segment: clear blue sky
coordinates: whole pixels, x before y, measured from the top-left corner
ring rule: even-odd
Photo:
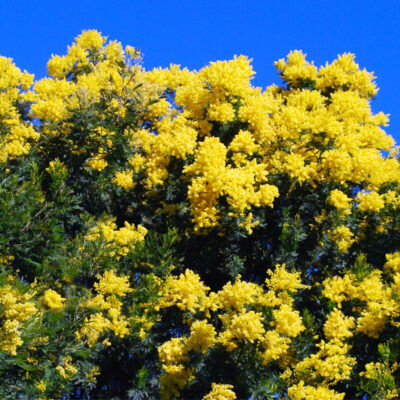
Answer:
[[[380,90],[372,106],[374,111],[383,111],[391,114],[391,124],[386,130],[400,143],[400,0],[327,1],[227,0],[113,0],[81,1],[45,0],[1,0],[0,5],[0,54],[13,58],[19,67],[35,74],[37,78],[44,76],[46,63],[51,54],[65,54],[67,45],[84,29],[96,29],[109,37],[141,49],[144,54],[145,69],[177,63],[192,69],[199,69],[210,61],[230,58],[237,54],[243,54],[253,58],[254,67],[257,74],[253,84],[264,87],[279,80],[272,62],[283,57],[292,49],[302,49],[318,65],[331,61],[343,52],[355,52],[359,65],[375,72]]]

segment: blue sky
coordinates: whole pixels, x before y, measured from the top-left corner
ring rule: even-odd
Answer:
[[[272,83],[280,83],[273,65],[273,61],[283,57],[292,49],[302,49],[318,65],[331,61],[344,52],[355,52],[359,66],[375,72],[380,90],[376,99],[372,104],[373,110],[391,114],[391,122],[386,131],[400,143],[400,82],[399,77],[400,55],[400,0],[317,1],[303,0],[299,1],[201,0],[163,0],[116,0],[79,1],[47,0],[2,0],[0,4],[0,54],[13,58],[19,67],[35,74],[38,78],[44,76],[46,63],[51,54],[64,54],[67,46],[82,29],[96,29],[109,37],[141,49],[144,54],[145,69],[177,63],[192,69],[199,69],[210,61],[232,58],[236,54],[243,54],[252,58],[256,74],[253,84],[264,87]]]

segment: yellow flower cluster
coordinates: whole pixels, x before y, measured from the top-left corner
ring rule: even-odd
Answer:
[[[242,281],[240,274],[234,283],[228,282],[223,287],[215,296],[210,293],[210,297],[213,298],[213,303],[216,308],[220,308],[227,312],[240,310],[247,305],[257,303],[261,297],[263,292],[262,288],[258,285],[254,283]]]
[[[85,238],[87,241],[95,241],[101,238],[106,241],[106,246],[110,256],[117,255],[117,259],[127,255],[129,251],[134,249],[135,243],[143,241],[148,230],[141,225],[134,226],[125,221],[123,228],[118,229],[115,223],[115,219],[108,219],[107,221],[101,222],[96,226],[90,229]]]
[[[333,302],[337,303],[340,309],[342,301],[347,301],[354,297],[356,293],[355,278],[352,274],[347,274],[342,277],[335,275],[334,277],[326,279],[323,283],[324,288],[322,294]]]
[[[219,317],[223,323],[225,329],[219,336],[218,340],[229,352],[238,347],[238,343],[244,343],[245,341],[253,343],[257,340],[261,340],[265,330],[263,324],[263,317],[261,313],[252,311],[247,312],[242,310],[239,314],[230,315],[229,313]]]
[[[267,271],[271,278],[267,278],[265,282],[268,287],[272,290],[276,292],[285,291],[291,292],[295,292],[301,289],[307,288],[307,286],[301,283],[300,273],[295,271],[294,272],[290,272],[286,269],[286,265],[284,264],[281,265],[277,264],[274,271],[270,270]]]
[[[114,294],[119,296],[123,296],[127,293],[132,291],[129,284],[129,279],[127,276],[119,277],[115,275],[114,271],[110,270],[111,271],[105,271],[103,275],[96,275],[99,281],[94,284],[95,290],[101,295],[105,295]]]
[[[393,273],[397,273],[400,272],[400,252],[396,252],[392,253],[386,254],[386,259],[387,261],[384,266],[386,270],[393,274]]]
[[[191,351],[200,351],[204,354],[215,342],[215,337],[216,333],[214,327],[205,320],[197,320],[192,324],[189,338],[173,338],[158,348],[159,353],[159,357],[163,367],[164,373],[161,378],[160,382],[162,387],[161,392],[162,398],[167,400],[174,396],[178,396],[179,392],[188,382],[194,378],[191,369],[185,366],[185,362],[189,361],[188,353]]]
[[[189,382],[194,378],[191,369],[186,367],[183,363],[188,360],[186,342],[186,338],[172,338],[172,339],[160,346],[158,349],[159,356],[164,372],[160,379],[161,392],[161,398],[164,400],[169,400],[179,395],[179,390],[183,388]]]
[[[163,365],[164,371],[169,374],[175,372],[177,366],[188,360],[187,352],[194,350],[204,353],[214,344],[216,333],[214,327],[205,320],[197,320],[192,325],[190,329],[190,336],[187,338],[173,338],[159,347],[159,351],[160,359]]]
[[[270,331],[266,332],[261,341],[263,347],[263,351],[261,352],[262,364],[265,365],[269,364],[271,362],[276,361],[280,359],[288,352],[291,341],[290,338],[280,335],[275,329]]]
[[[143,80],[144,73],[139,65],[140,54],[129,46],[124,50],[119,42],[113,41],[106,43],[108,39],[93,29],[82,33],[68,49],[68,54],[63,56],[53,55],[49,61],[47,67],[50,78],[44,78],[36,82],[32,91],[24,94],[24,99],[33,102],[31,109],[31,115],[42,120],[45,132],[47,123],[54,124],[47,130],[48,134],[54,136],[68,132],[69,128],[68,124],[62,122],[71,115],[70,110],[76,109],[99,100],[104,92],[115,94],[110,103],[110,110],[113,109],[117,117],[125,115],[126,105],[140,96],[142,112],[149,100],[158,97],[159,90],[155,85]],[[92,163],[92,168],[101,168],[103,163]],[[61,122],[57,129],[53,122]],[[75,76],[74,80],[69,80],[71,73]],[[140,86],[140,92],[136,89]]]
[[[368,98],[376,95],[377,91],[376,84],[372,81],[376,78],[365,70],[360,71],[359,67],[354,60],[354,55],[350,53],[346,53],[340,56],[331,64],[327,64],[318,70],[313,64],[306,61],[305,54],[298,50],[289,53],[286,61],[282,59],[275,63],[275,64],[283,79],[291,86],[302,83],[302,81],[310,81],[315,83],[315,87],[323,92],[329,89],[345,89],[357,91],[360,96]]]
[[[273,315],[275,320],[275,327],[277,332],[283,335],[291,337],[295,337],[299,335],[305,328],[302,322],[301,316],[297,310],[293,310],[292,307],[286,304],[282,304],[280,308],[273,311]]]
[[[356,359],[348,355],[350,347],[341,340],[339,339],[333,339],[327,342],[322,340],[316,345],[319,349],[317,352],[307,357],[295,365],[295,374],[301,377],[313,377],[316,381],[321,378],[325,385],[334,384],[349,377],[353,367],[356,363]]]
[[[35,388],[40,391],[42,392],[46,391],[47,386],[46,383],[42,380],[41,380],[35,384]]]
[[[202,400],[235,400],[236,396],[233,390],[232,391],[233,387],[232,385],[224,384],[220,384],[212,383],[212,390],[205,396],[204,396]]]
[[[384,198],[376,192],[372,191],[373,192],[365,193],[359,193],[358,196],[358,208],[360,211],[367,212],[379,212],[385,205]]]
[[[353,274],[349,273],[342,277],[334,276],[336,277],[327,279],[323,283],[324,288],[322,294],[337,304],[338,308],[331,313],[324,327],[324,332],[328,338],[344,338],[352,335],[351,331],[355,328],[355,332],[361,332],[368,336],[377,339],[387,323],[391,320],[392,324],[396,325],[395,319],[400,313],[400,308],[395,299],[396,298],[398,289],[396,284],[397,280],[395,275],[393,286],[386,285],[382,279],[382,273],[378,270],[374,270],[361,280],[356,278]],[[358,309],[358,315],[356,321],[351,317],[345,317],[340,310],[342,302],[351,300],[356,299],[362,302],[363,306]]]
[[[354,235],[351,231],[347,226],[342,225],[340,226],[339,226],[331,232],[330,236],[329,236],[332,241],[335,242],[338,248],[339,252],[344,253],[347,251],[354,242],[354,238],[353,240]]]
[[[313,64],[306,61],[306,55],[299,50],[295,50],[290,52],[287,57],[287,61],[281,59],[275,63],[276,68],[286,82],[291,85],[296,85],[296,83],[300,83],[301,81],[306,80],[315,81],[317,76],[317,68]]]
[[[113,179],[113,183],[117,186],[122,188],[126,190],[130,190],[134,188],[133,175],[133,171],[132,170],[128,170],[124,171],[117,171]],[[96,164],[99,169],[100,164]]]
[[[101,154],[99,155],[97,155],[87,161],[87,165],[97,171],[102,171],[108,164],[107,162]]]
[[[392,374],[400,367],[396,362],[391,368],[387,363],[375,362],[371,362],[365,365],[365,371],[361,372],[360,375],[379,384],[380,390],[379,395],[386,399],[395,399],[399,397],[399,392],[397,388],[391,388],[390,383],[394,382],[394,378]]]
[[[94,30],[90,30],[83,33],[75,39],[75,43],[69,48],[68,55],[62,57],[55,55],[52,56],[47,65],[47,70],[49,75],[58,78],[64,78],[73,67],[75,64],[80,66],[88,64],[88,59],[89,54],[88,50],[95,51],[100,49],[105,42],[105,38],[101,36],[101,34]]]
[[[336,189],[331,192],[329,197],[327,200],[328,203],[340,211],[347,215],[351,212],[350,208],[351,204],[351,200],[346,194],[341,191],[337,189]]]
[[[60,294],[55,291],[51,289],[49,289],[44,292],[43,301],[43,303],[52,310],[59,310],[63,308],[64,306],[64,302],[67,300],[60,295]]]
[[[285,200],[295,193],[315,193],[315,215],[310,215],[313,236],[326,253],[316,261],[336,264],[336,246],[342,261],[352,257],[372,229],[380,239],[393,229],[400,206],[400,173],[398,151],[392,138],[383,131],[389,119],[383,113],[373,114],[370,101],[377,92],[373,74],[359,68],[352,54],[343,54],[331,63],[318,68],[297,49],[275,64],[284,84],[263,89],[251,85],[254,72],[250,60],[245,56],[214,62],[196,72],[174,66],[146,71],[140,66],[140,52],[107,39],[98,32],[90,29],[77,37],[64,56],[53,55],[47,66],[50,77],[36,81],[31,91],[33,77],[20,71],[10,60],[0,56],[0,164],[29,153],[30,146],[42,136],[39,145],[63,142],[86,168],[85,179],[101,177],[100,188],[109,187],[125,196],[138,195],[130,204],[139,204],[142,217],[154,212],[156,224],[165,217],[186,222],[179,239],[213,230],[222,237],[237,226],[249,235],[270,228],[274,236],[286,209]],[[56,317],[53,312],[71,312],[73,295],[87,296],[76,308],[81,325],[75,331],[76,340],[93,351],[111,344],[107,335],[125,338],[132,332],[146,344],[166,337],[149,332],[170,307],[182,317],[181,335],[157,344],[162,373],[159,383],[163,400],[173,400],[195,378],[197,367],[191,364],[196,357],[205,359],[214,352],[225,352],[231,360],[239,359],[248,350],[266,368],[284,369],[281,379],[287,383],[287,397],[294,400],[343,400],[345,395],[334,390],[346,380],[353,378],[356,360],[350,352],[352,340],[376,341],[391,329],[400,328],[400,254],[388,234],[390,245],[382,273],[375,264],[383,250],[370,254],[369,245],[363,246],[375,268],[347,269],[339,276],[319,265],[310,282],[322,276],[329,277],[314,286],[307,304],[323,295],[321,313],[295,308],[304,304],[302,275],[279,263],[259,280],[259,259],[254,258],[258,283],[243,280],[241,275],[211,291],[198,274],[188,268],[177,277],[168,271],[140,275],[138,295],[132,296],[131,275],[118,275],[111,269],[97,275],[93,288],[72,286],[66,292],[42,287],[43,295],[34,301],[32,291],[22,293],[11,275],[0,287],[0,350],[16,356],[31,317],[38,313],[36,304],[41,305],[44,318]],[[126,222],[118,227],[114,216],[99,221],[84,236],[85,245],[116,265],[115,270],[126,267],[126,257],[147,234],[146,228]],[[385,388],[399,366],[383,360],[367,363],[361,377],[383,387],[381,398],[397,398],[398,391]],[[59,358],[56,368],[59,381],[77,379],[81,364],[69,350]],[[67,178],[69,158],[59,154],[46,159],[44,178]],[[214,383],[203,400],[231,400],[236,398],[232,385]],[[74,143],[74,115],[89,111],[97,121],[83,130],[82,139]],[[52,386],[39,373],[35,373],[33,386],[42,393]],[[20,108],[31,101],[30,117],[38,119],[36,126],[24,121]],[[87,382],[94,382],[101,370],[85,366]],[[12,256],[3,255],[0,260],[6,270],[13,267]],[[279,250],[272,244],[265,253],[265,260],[274,258]],[[26,358],[31,367],[42,363],[37,353]],[[317,256],[308,240],[304,248],[310,256]],[[301,206],[298,220],[308,217],[308,209]],[[306,276],[307,267],[302,266],[297,268]],[[123,214],[122,203],[115,208]],[[251,253],[245,263],[252,264]],[[31,345],[27,353],[37,350]]]
[[[200,143],[195,153],[195,162],[184,168],[185,173],[194,176],[188,189],[188,198],[191,203],[191,210],[196,230],[213,227],[218,224],[218,211],[217,206],[219,198],[225,195],[233,211],[232,216],[236,214],[242,216],[253,206],[259,207],[264,206],[272,207],[274,199],[279,195],[277,187],[266,183],[266,165],[258,163],[254,160],[250,161],[243,160],[237,168],[227,167],[227,148],[216,137],[208,137]],[[238,141],[233,144],[234,148],[243,148]]]
[[[0,321],[1,325],[0,340],[0,351],[5,351],[14,356],[17,354],[16,349],[24,343],[21,337],[25,322],[29,320],[29,318],[37,313],[37,309],[31,300],[35,293],[36,292],[27,292],[23,294],[9,285],[0,286]]]
[[[174,305],[183,310],[187,310],[193,312],[196,310],[204,310],[206,306],[206,296],[209,289],[201,281],[199,276],[186,268],[185,272],[178,277],[169,276],[166,280],[159,306],[161,308],[165,308]]]
[[[225,197],[232,210],[232,215],[244,218],[243,227],[250,233],[256,224],[249,215],[254,207],[272,207],[274,199],[279,196],[278,189],[267,183],[269,175],[284,172],[295,182],[299,184],[328,181],[345,186],[349,183],[362,184],[373,189],[386,182],[400,182],[400,172],[393,152],[384,159],[380,150],[391,151],[395,141],[379,127],[387,123],[387,116],[380,114],[372,115],[368,98],[376,92],[373,75],[359,68],[351,54],[344,54],[331,64],[319,69],[307,62],[303,53],[295,51],[289,54],[287,61],[281,59],[276,65],[284,80],[291,85],[306,82],[312,86],[302,89],[283,89],[272,86],[263,92],[250,84],[253,73],[249,59],[241,56],[229,61],[213,63],[197,72],[191,72],[174,65],[167,69],[156,69],[145,74],[148,83],[175,90],[175,108],[170,106],[155,124],[157,135],[144,130],[133,134],[134,141],[142,150],[144,159],[139,165],[144,168],[147,188],[163,184],[168,175],[167,167],[172,156],[185,160],[189,154],[194,157],[193,161],[184,167],[184,182],[188,182],[188,196],[195,231],[199,232],[219,226],[219,199]],[[351,201],[342,191],[335,189],[327,202],[348,215]],[[218,134],[217,127],[237,120],[248,125],[247,129],[232,133],[229,139]],[[349,238],[340,241],[341,251],[349,246]]]
[[[11,59],[4,57],[0,57],[0,125],[2,132],[0,139],[0,163],[5,163],[8,159],[12,159],[28,153],[32,141],[36,142],[39,138],[39,133],[37,133],[31,124],[23,122],[15,104],[24,102],[21,90],[28,89],[32,84],[34,76],[22,71],[13,64]]]
[[[87,309],[102,310],[90,315],[90,317],[85,319],[84,323],[80,330],[75,332],[75,335],[78,340],[82,340],[86,339],[89,346],[93,346],[106,331],[111,331],[117,336],[122,338],[129,333],[128,321],[122,313],[122,303],[119,299],[124,297],[128,293],[132,292],[128,280],[129,278],[125,276],[120,277],[116,275],[113,270],[105,271],[103,275],[98,275],[98,281],[93,285],[97,293],[94,297],[89,298],[82,306]],[[108,339],[104,339],[103,344],[110,345]]]
[[[86,374],[85,373],[85,378],[88,379],[89,382],[95,382],[96,380],[96,376],[100,374],[100,368],[97,366],[93,366],[90,371]]]
[[[67,379],[68,381],[72,377],[78,373],[78,369],[76,367],[72,362],[72,358],[70,355],[66,355],[63,359],[60,365],[57,366],[56,369],[59,374],[63,379]]]
[[[260,359],[265,364],[282,359],[288,353],[292,338],[296,337],[305,329],[298,311],[292,308],[293,300],[291,296],[301,289],[307,288],[301,282],[299,272],[289,272],[284,265],[277,265],[274,271],[268,270],[270,277],[266,281],[266,287],[249,282],[243,281],[239,275],[233,284],[229,282],[222,287],[220,291],[209,293],[209,289],[201,282],[200,277],[189,270],[177,277],[168,277],[160,294],[160,308],[175,306],[182,310],[191,313],[201,313],[209,319],[195,319],[188,317],[187,321],[191,324],[189,337],[174,338],[159,347],[160,360],[164,370],[162,389],[166,399],[178,395],[179,390],[183,388],[193,377],[192,372],[187,364],[189,350],[204,353],[215,345],[220,344],[229,352],[235,351],[239,346],[245,346],[250,343],[258,346]],[[219,328],[219,333],[211,323],[212,312],[217,312],[218,317],[222,324]],[[273,319],[268,325],[265,314],[265,307],[272,308]]]
[[[291,400],[344,400],[344,393],[341,394],[336,392],[335,391],[323,386],[313,387],[314,386],[305,385],[303,381],[301,381],[296,385],[292,386],[288,388],[288,395]]]
[[[354,329],[355,325],[353,317],[347,317],[342,313],[340,309],[335,308],[328,316],[323,328],[326,338],[330,340],[333,339],[344,339],[353,335],[352,329]]]

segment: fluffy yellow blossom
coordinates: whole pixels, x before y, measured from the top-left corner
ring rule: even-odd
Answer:
[[[361,372],[360,375],[379,384],[380,394],[382,398],[389,399],[393,399],[398,398],[399,393],[396,387],[391,387],[390,383],[395,381],[392,373],[398,369],[398,365],[394,364],[391,368],[387,363],[375,362],[371,362],[365,365],[365,371]]]
[[[368,72],[365,70],[360,70],[358,64],[356,64],[354,60],[355,58],[354,54],[348,53],[343,54],[330,64],[326,64],[326,66],[319,69],[317,79],[317,88],[323,91],[329,88],[348,87],[352,90],[356,90],[361,97],[369,97],[373,96],[378,92],[375,84],[373,81],[375,78],[373,74]]]
[[[110,330],[118,337],[122,338],[126,336],[129,332],[127,319],[121,314],[121,303],[117,304],[117,307],[113,307],[112,301],[116,299],[111,297],[106,300],[109,300],[105,303],[104,308],[107,308],[107,316],[104,316],[101,312],[93,314],[88,318],[85,318],[83,326],[80,330],[75,332],[75,335],[78,340],[82,340],[86,339],[89,347],[93,346],[100,338],[103,335]],[[103,344],[109,345],[107,339]]]
[[[246,154],[251,155],[259,149],[259,145],[257,145],[253,136],[250,131],[240,130],[235,136],[229,145],[229,149],[235,152],[242,152]]]
[[[193,371],[189,368],[187,368],[182,365],[173,365],[168,368],[168,373],[161,375],[160,380],[160,392],[162,400],[172,400],[176,398],[179,394],[179,390],[185,387],[190,381],[194,379]]]
[[[133,171],[129,170],[125,170],[127,171],[117,171],[113,179],[113,183],[117,186],[122,188],[126,190],[130,190],[134,188],[135,187],[135,183],[133,181]]]
[[[97,294],[81,304],[84,307],[90,309],[92,308],[101,311],[90,315],[90,317],[84,319],[84,323],[80,330],[76,331],[75,335],[78,340],[82,340],[86,339],[89,347],[93,346],[105,332],[111,331],[118,337],[123,338],[129,333],[128,322],[127,318],[122,313],[122,302],[119,300],[134,290],[130,288],[129,281],[129,276],[124,276],[120,277],[115,274],[113,270],[103,272],[103,275],[97,275],[98,281],[94,283],[94,288]],[[109,345],[107,338],[102,344]]]
[[[179,277],[171,276],[167,278],[160,302],[160,308],[163,308],[175,305],[182,310],[187,310],[193,312],[197,309],[204,310],[206,303],[206,295],[209,289],[209,288],[202,283],[199,276],[187,268]]]
[[[96,376],[100,374],[100,368],[97,366],[93,366],[89,372],[85,374],[85,378],[90,382],[94,382],[96,380]]]
[[[322,294],[329,299],[334,302],[340,307],[343,301],[347,301],[351,299],[356,295],[357,289],[354,283],[354,278],[351,274],[347,274],[343,277],[335,276],[331,278],[326,279],[323,283],[323,290]]]
[[[183,362],[188,360],[186,344],[186,338],[173,338],[162,345],[158,348],[159,357],[162,364],[167,368],[166,370],[168,373],[168,366],[170,365],[179,364]]]
[[[400,252],[396,252],[392,253],[386,254],[386,260],[387,260],[384,266],[386,270],[392,272],[390,273],[395,273],[400,272]]]
[[[311,81],[316,80],[317,69],[314,65],[307,62],[305,58],[307,56],[298,50],[294,50],[289,53],[287,57],[287,62],[283,59],[282,59],[275,63],[276,68],[281,74],[283,79],[291,85],[294,85],[300,81],[305,80],[309,80]]]
[[[392,315],[396,315],[398,311],[396,302],[393,298],[391,288],[385,288],[381,276],[381,271],[374,270],[360,282],[356,296],[358,298],[363,301],[366,305],[357,321],[357,330],[371,337],[378,338],[380,333],[385,327],[388,320]]]
[[[216,332],[213,326],[209,324],[206,320],[199,320],[194,322],[191,326],[191,330],[190,335],[187,342],[187,345],[190,350],[198,350],[200,349],[203,354],[214,344]]]
[[[341,191],[337,189],[331,191],[330,195],[327,201],[328,203],[340,211],[342,211],[346,214],[350,214],[350,208],[351,200],[346,194]]]
[[[179,395],[179,390],[183,388],[189,381],[193,379],[192,371],[188,368],[185,367],[184,363],[189,360],[187,353],[188,349],[186,345],[186,338],[173,338],[158,348],[159,358],[165,373],[160,377],[161,395],[162,400],[169,400]]]
[[[134,249],[135,243],[143,241],[147,233],[147,229],[140,225],[135,226],[125,221],[124,226],[119,229],[118,230],[113,218],[101,222],[96,226],[90,229],[88,233],[86,234],[85,239],[89,241],[94,241],[103,238],[107,243],[106,248],[110,255],[117,254],[117,258],[119,258],[127,255],[129,251]]]
[[[382,310],[377,310],[373,311],[365,310],[364,309],[357,321],[357,331],[364,333],[364,334],[373,338],[378,339],[380,334],[385,327],[387,320],[386,313]]]
[[[344,393],[338,393],[328,387],[322,386],[315,387],[304,384],[304,381],[300,381],[297,385],[294,385],[288,388],[288,395],[291,400],[343,400],[345,395]]]
[[[369,212],[379,212],[384,206],[385,205],[383,197],[374,191],[367,193],[363,192],[358,194],[358,208],[360,211]]]
[[[258,303],[262,296],[263,292],[262,288],[255,283],[242,281],[240,275],[236,279],[235,283],[228,282],[216,295],[215,303],[225,311],[237,310],[241,310],[245,305],[250,304]]]
[[[382,280],[382,275],[381,271],[377,270],[373,270],[370,274],[363,279],[358,285],[357,297],[364,301],[369,302],[378,302],[383,301],[391,297],[388,291],[384,287],[384,283]]]
[[[111,328],[111,321],[99,313],[91,314],[90,318],[86,318],[84,322],[84,326],[82,327],[80,331],[76,331],[75,335],[78,340],[81,340],[86,338],[89,346],[93,346],[104,332]]]
[[[143,156],[139,154],[135,154],[134,156],[129,159],[128,160],[128,161],[132,168],[133,168],[134,172],[138,172],[145,166],[146,162],[146,158]]]
[[[61,377],[64,379],[69,379],[78,373],[78,370],[75,365],[72,364],[72,358],[69,354],[63,358],[63,359],[61,364],[56,367],[56,369]]]
[[[334,149],[325,151],[322,155],[321,169],[324,175],[334,182],[345,183],[347,179],[351,176],[353,166],[352,165],[352,158],[350,154],[346,151],[337,149]]]
[[[380,374],[380,369],[385,366],[383,364],[378,362],[379,363],[377,363],[372,362],[365,365],[365,372],[362,372],[361,375],[364,376],[369,379],[376,379]]]
[[[223,123],[229,122],[233,120],[234,118],[234,110],[231,104],[229,103],[223,103],[219,104],[212,104],[207,111],[208,118],[211,120]]]
[[[314,169],[314,164],[305,164],[305,158],[300,154],[294,153],[286,155],[283,166],[284,171],[288,173],[291,178],[297,181],[301,184],[305,181],[312,181],[316,172],[315,167]]]
[[[260,340],[265,331],[263,324],[262,314],[252,311],[244,312],[232,316],[228,314],[221,316],[220,317],[227,329],[219,335],[218,340],[228,351],[232,351],[238,346],[238,342],[248,341],[253,344],[256,340]]]
[[[98,155],[87,161],[87,165],[93,169],[97,171],[102,171],[108,164],[106,160],[100,155]]]
[[[34,294],[34,292],[27,292],[23,294],[9,285],[0,286],[0,303],[1,307],[0,312],[0,316],[2,323],[1,327],[0,346],[0,351],[5,351],[14,356],[17,354],[16,349],[24,343],[21,337],[26,321],[37,312],[37,309],[32,301],[30,301]]]
[[[346,317],[339,309],[335,308],[328,316],[323,328],[326,338],[330,340],[336,338],[340,339],[341,338],[346,338],[352,336],[352,330],[355,326],[354,317]]]
[[[280,308],[273,311],[273,315],[275,320],[275,328],[278,333],[291,337],[295,337],[299,335],[305,328],[302,322],[302,318],[297,310],[293,310],[290,305],[284,304],[280,306]]]
[[[286,269],[286,265],[284,264],[281,265],[277,264],[274,271],[270,270],[267,271],[270,277],[265,280],[266,286],[270,289],[276,292],[282,290],[286,290],[290,292],[295,292],[301,289],[307,288],[307,286],[302,284],[300,274],[299,272],[290,272]]]
[[[200,78],[206,82],[211,86],[213,92],[218,96],[228,95],[239,96],[245,96],[251,89],[250,81],[255,73],[254,72],[250,63],[252,61],[246,57],[247,56],[234,56],[233,60],[211,62],[210,65],[203,68],[199,71]]]
[[[212,383],[212,390],[205,396],[204,396],[202,400],[235,400],[236,396],[233,390],[232,391],[233,387],[232,385],[224,384],[220,384]]]
[[[12,59],[0,56],[0,124],[2,128],[2,133],[0,139],[0,163],[4,163],[9,160],[22,156],[28,153],[32,144],[38,141],[40,135],[31,124],[23,122],[16,106],[17,104],[22,102],[26,93],[22,93],[21,91],[29,88],[32,84],[33,80],[33,76],[23,72],[13,64]]]
[[[96,275],[99,281],[94,283],[94,287],[96,291],[100,294],[104,295],[115,294],[119,296],[123,296],[127,293],[132,292],[129,283],[129,277],[125,276],[119,277],[115,274],[113,270],[108,270],[110,271],[105,271],[103,275]]]
[[[38,390],[42,392],[45,392],[47,388],[47,387],[46,383],[42,380],[41,380],[35,384],[35,388]]]
[[[49,289],[44,292],[43,300],[44,304],[52,310],[59,310],[63,308],[64,306],[64,302],[67,300],[64,298],[59,294],[55,291],[51,289]]]
[[[96,49],[96,50],[101,48],[105,41],[105,37],[102,36],[98,31],[94,30],[86,30],[88,31],[83,31],[76,39],[76,43],[85,49]]]
[[[258,220],[253,221],[253,215],[252,213],[248,213],[250,214],[241,222],[240,226],[244,228],[248,233],[248,234],[252,234],[253,230],[253,228],[259,225],[260,221]]]
[[[52,55],[52,58],[48,61],[47,65],[47,69],[48,75],[49,75],[55,78],[59,78],[60,79],[64,77],[67,72],[71,69],[75,61],[72,57],[63,57],[56,55]]]
[[[356,363],[356,359],[348,355],[349,350],[349,346],[345,344],[339,339],[333,339],[328,342],[322,341],[317,344],[318,352],[312,354],[296,364],[295,369],[297,375],[314,377],[316,375],[320,377],[325,384],[336,383],[349,377],[353,367]]]
[[[338,248],[339,252],[344,253],[345,253],[354,242],[354,238],[353,240],[354,235],[349,228],[343,225],[341,225],[331,232],[329,238],[336,243]]]
[[[170,104],[166,99],[162,98],[154,103],[149,107],[150,111],[149,113],[145,115],[145,118],[150,119],[157,119],[166,114],[169,108],[170,108]]]
[[[195,162],[184,169],[185,174],[201,174],[200,176],[193,178],[191,184],[188,189],[188,197],[191,202],[191,211],[193,215],[193,219],[197,227],[204,228],[216,226],[218,219],[216,206],[218,197],[222,194],[224,183],[223,179],[224,175],[226,158],[226,147],[216,138],[206,138],[199,146],[195,154],[196,156]]]
[[[262,363],[265,365],[270,362],[278,360],[281,356],[287,352],[289,348],[290,340],[288,337],[281,336],[277,331],[274,330],[266,332],[266,333],[261,341],[264,349],[261,354]]]

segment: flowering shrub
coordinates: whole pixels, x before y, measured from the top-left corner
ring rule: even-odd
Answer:
[[[176,65],[147,71],[142,67],[140,51],[108,39],[95,31],[83,31],[63,56],[53,55],[48,64],[48,77],[35,81],[6,58],[0,58],[0,376],[1,399],[29,398],[214,399],[218,400],[284,398],[293,400],[318,399],[386,399],[399,397],[400,293],[400,169],[397,146],[383,128],[389,120],[383,113],[373,114],[369,102],[378,93],[373,74],[359,68],[352,54],[344,54],[319,69],[297,50],[275,63],[283,83],[262,89],[250,84],[254,73],[249,59],[241,55],[228,61],[216,61],[196,72]]]

